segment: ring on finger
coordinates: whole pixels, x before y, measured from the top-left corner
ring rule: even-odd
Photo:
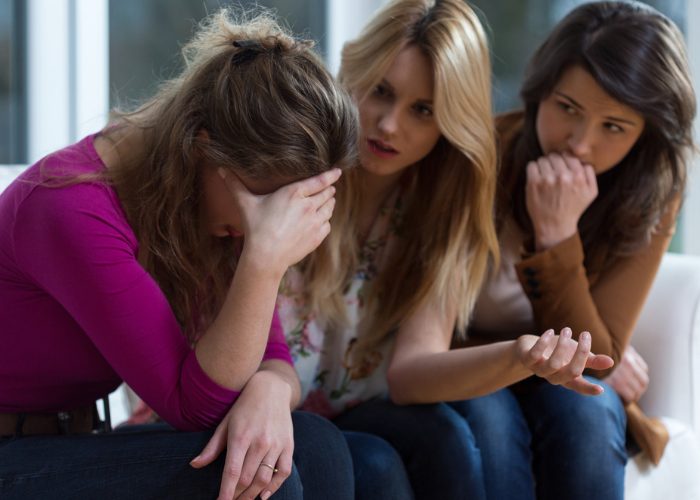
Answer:
[[[278,469],[272,465],[262,462],[261,461],[260,467],[264,466],[272,470],[273,474],[278,472]]]

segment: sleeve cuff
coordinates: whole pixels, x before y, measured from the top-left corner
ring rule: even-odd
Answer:
[[[562,276],[571,276],[583,269],[584,255],[582,243],[578,232],[556,245],[544,251],[534,253],[523,249],[522,260],[515,265],[516,272],[523,289],[532,302],[542,299],[548,291],[561,290]]]

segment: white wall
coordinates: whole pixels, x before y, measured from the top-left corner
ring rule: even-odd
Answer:
[[[389,0],[328,0],[327,12],[328,40],[328,66],[332,74],[336,75],[340,65],[340,54],[344,43],[358,35],[361,29],[374,12]]]
[[[700,155],[696,155],[695,161],[690,173],[686,199],[683,211],[683,222],[681,228],[681,237],[683,253],[700,255]],[[700,98],[700,3],[696,0],[687,0],[687,10],[686,24],[688,51],[696,92]],[[695,123],[695,141],[700,145],[700,117],[696,116]]]
[[[27,46],[28,152],[28,163],[33,163],[48,153],[65,146],[102,127],[106,122],[109,106],[108,0],[27,0],[28,42]]]

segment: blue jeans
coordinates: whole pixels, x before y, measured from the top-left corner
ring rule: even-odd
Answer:
[[[598,396],[585,396],[542,380],[534,379],[480,398],[449,404],[465,417],[474,434],[481,453],[487,495],[490,500],[553,500],[568,499],[622,500],[624,489],[624,469],[627,458],[625,447],[626,418],[622,404],[614,390],[597,379],[586,377],[605,388],[605,392]]]
[[[0,439],[0,496],[3,500],[37,498],[50,499],[209,499],[217,497],[223,470],[225,453],[208,466],[198,470],[189,466],[189,461],[203,449],[213,432],[178,432],[165,425],[155,424],[126,431],[100,435],[40,436]],[[355,497],[350,453],[341,432],[327,420],[309,413],[293,412],[295,443],[293,472],[273,497],[279,500],[321,499],[334,498],[350,500]]]
[[[382,397],[362,403],[342,414],[334,420],[341,429],[372,433],[388,441],[398,452],[403,461],[416,499],[459,499],[480,500],[486,498],[482,476],[480,454],[466,420],[445,403],[422,405],[399,406]],[[411,498],[410,492],[401,497],[393,498]]]
[[[362,500],[409,500],[413,498],[413,494],[408,476],[401,458],[395,449],[385,440],[372,434],[361,432],[343,431],[351,452],[355,477],[355,498]]]

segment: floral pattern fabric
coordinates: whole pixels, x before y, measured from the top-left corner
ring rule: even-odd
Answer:
[[[293,361],[301,381],[302,391],[302,409],[328,417],[332,417],[362,402],[387,392],[386,367],[393,338],[387,338],[358,364],[353,365],[351,353],[357,338],[358,326],[365,308],[363,299],[370,284],[376,278],[395,244],[401,217],[401,191],[397,189],[387,200],[380,210],[361,249],[359,263],[345,297],[345,302],[348,320],[346,326],[328,332],[319,325],[304,298],[304,283],[302,274],[295,268],[290,269],[285,277],[278,298],[278,309]]]

